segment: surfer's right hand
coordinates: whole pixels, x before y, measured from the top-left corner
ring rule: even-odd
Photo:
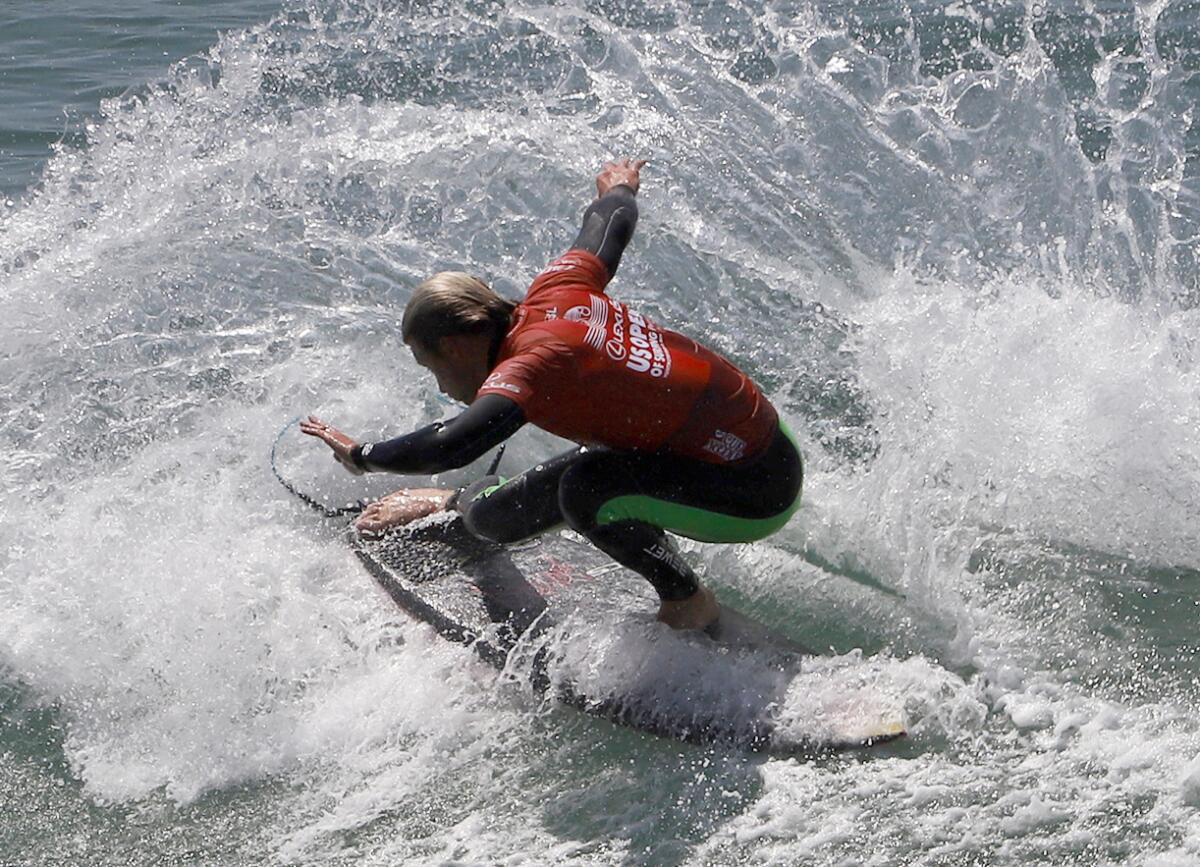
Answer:
[[[315,416],[311,415],[307,419],[300,422],[300,429],[302,433],[319,438],[328,445],[333,452],[334,458],[346,469],[353,474],[362,475],[364,471],[356,465],[352,456],[352,451],[357,444],[352,438],[326,423]]]
[[[597,176],[596,181],[598,197],[604,197],[614,186],[623,185],[629,187],[636,195],[640,185],[640,171],[648,162],[644,159],[637,160],[626,158],[606,162]]]
[[[443,509],[454,491],[439,489],[401,489],[368,505],[359,518],[355,520],[354,525],[359,532],[367,534],[379,534],[390,528],[409,523]]]

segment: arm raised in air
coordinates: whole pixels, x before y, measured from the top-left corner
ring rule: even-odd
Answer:
[[[610,280],[615,273],[623,252],[632,237],[638,218],[636,196],[640,183],[640,171],[647,161],[623,159],[604,164],[596,179],[598,196],[585,211],[581,229],[571,249],[581,249],[594,254],[605,264]]]

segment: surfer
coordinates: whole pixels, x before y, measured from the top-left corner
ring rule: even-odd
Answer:
[[[434,373],[440,391],[469,405],[459,416],[383,442],[360,443],[312,415],[300,424],[303,432],[324,441],[347,470],[429,474],[467,465],[530,423],[581,445],[507,480],[492,475],[459,490],[403,489],[370,505],[355,523],[360,532],[378,532],[445,508],[459,511],[472,534],[505,545],[566,523],[615,560],[647,578],[660,596],[659,619],[676,629],[708,628],[721,611],[712,591],[704,587],[665,531],[707,542],[746,542],[763,538],[781,528],[799,506],[803,465],[793,437],[759,388],[730,362],[682,334],[662,327],[605,293],[637,224],[640,172],[646,161],[625,159],[606,163],[596,177],[597,197],[584,212],[581,229],[572,247],[537,276],[520,304],[497,295],[485,283],[463,272],[440,272],[418,285],[404,312],[401,334],[418,364]]]

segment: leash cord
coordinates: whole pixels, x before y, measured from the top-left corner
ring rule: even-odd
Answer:
[[[276,478],[283,487],[307,505],[320,512],[326,517],[332,518],[361,513],[366,507],[367,503],[363,500],[342,507],[332,508],[326,506],[311,496],[301,491],[285,478],[279,470],[277,462],[277,454],[278,446],[288,429],[300,422],[300,417],[296,417],[281,428],[272,445],[270,455],[271,468]]]

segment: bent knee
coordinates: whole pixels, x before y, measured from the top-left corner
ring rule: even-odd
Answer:
[[[488,503],[484,500],[467,507],[462,513],[464,525],[473,536],[494,543],[504,545],[523,540],[530,535],[528,528],[519,520],[515,520],[512,512]]]
[[[503,521],[504,510],[498,507],[497,501],[491,500],[491,495],[503,485],[504,480],[496,476],[489,476],[478,480],[462,490],[456,499],[455,508],[461,514],[465,526],[472,535],[485,540],[501,544],[506,542],[506,528]]]
[[[573,530],[586,533],[597,526],[599,509],[614,495],[614,481],[612,468],[606,465],[605,452],[582,454],[578,460],[562,474],[558,490],[558,503],[564,519]]]

